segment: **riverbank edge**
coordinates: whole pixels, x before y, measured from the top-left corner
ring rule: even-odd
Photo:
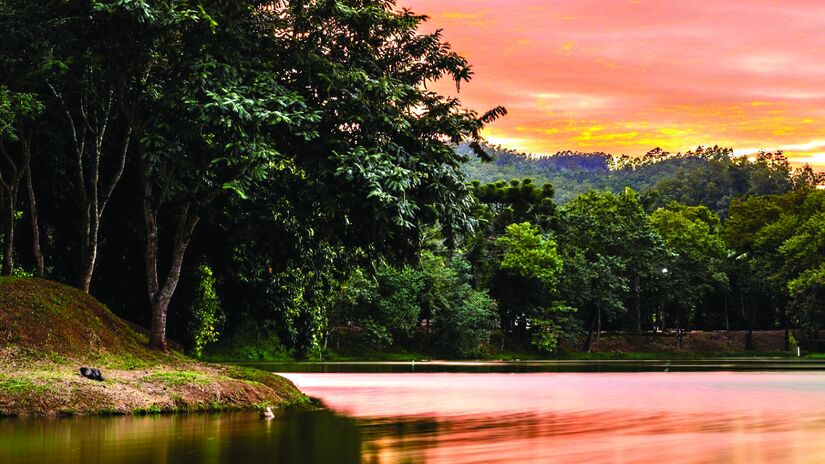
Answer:
[[[40,362],[30,368],[10,370],[6,368],[0,370],[0,417],[48,417],[164,414],[206,412],[252,411],[269,407],[282,410],[311,410],[321,406],[302,393],[289,379],[250,367],[216,365],[183,360],[178,365],[157,365],[135,369],[102,369],[104,381],[100,382],[86,379],[72,365]]]
[[[553,356],[538,353],[522,352],[509,352],[471,358],[456,358],[415,352],[393,353],[373,353],[365,355],[351,355],[329,354],[319,357],[315,356],[303,358],[281,356],[272,358],[246,359],[215,356],[206,359],[210,362],[233,365],[240,365],[260,363],[318,363],[339,362],[343,363],[380,362],[419,362],[436,361],[459,362],[499,362],[522,361],[550,362],[555,361],[599,361],[603,360],[634,361],[698,360],[717,359],[746,360],[770,358],[788,360],[825,360],[825,353],[808,353],[802,352],[800,357],[796,353],[780,351],[755,351],[746,353],[740,352],[594,352],[590,353],[566,352]]]

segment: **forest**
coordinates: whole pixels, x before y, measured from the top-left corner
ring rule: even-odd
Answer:
[[[0,0],[0,202],[3,275],[34,276],[69,283],[105,302],[119,316],[149,330],[151,346],[164,350],[172,340],[192,355],[244,359],[413,350],[444,357],[467,358],[507,350],[555,354],[564,342],[586,352],[595,332],[794,329],[805,335],[798,342],[812,346],[825,317],[825,193],[822,175],[807,167],[794,169],[780,152],[738,158],[728,148],[712,147],[675,155],[656,149],[641,157],[567,153],[535,158],[485,144],[482,129],[507,113],[502,106],[478,113],[426,86],[443,78],[464,86],[474,76],[469,62],[451,50],[439,32],[418,32],[426,17],[401,10],[388,0],[284,1],[69,0],[59,1]]]

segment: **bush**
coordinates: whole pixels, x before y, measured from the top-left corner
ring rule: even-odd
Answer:
[[[463,358],[477,356],[481,351],[482,344],[488,340],[499,323],[496,303],[486,293],[469,289],[461,299],[443,308],[436,317],[436,344],[438,348],[446,353]]]
[[[224,313],[214,288],[215,280],[211,268],[205,264],[198,267],[198,283],[194,300],[190,308],[191,316],[189,327],[189,333],[191,340],[191,351],[194,356],[199,357],[203,354],[203,350],[206,345],[217,341],[225,319]]]
[[[455,257],[449,262],[426,251],[422,256],[422,267],[426,285],[422,299],[427,304],[427,313],[431,315],[435,321],[435,338],[434,343],[437,349],[448,355],[466,358],[479,355],[482,344],[487,341],[499,323],[496,304],[486,292],[474,290],[470,284],[470,264],[462,257]]]

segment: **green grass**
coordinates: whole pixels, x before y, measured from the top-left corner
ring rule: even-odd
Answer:
[[[286,402],[286,407],[293,407],[302,408],[312,406],[309,398],[296,389],[291,388],[291,382],[287,379],[259,369],[239,366],[229,366],[226,372],[228,378],[261,384],[271,388],[278,392],[293,392],[290,396],[283,398]]]
[[[137,408],[132,410],[132,414],[137,415],[155,415],[160,414],[164,412],[159,405],[155,404],[147,407]]]
[[[95,364],[102,366],[109,369],[133,370],[150,368],[162,364],[162,359],[156,359],[137,356],[128,352],[119,354],[111,353],[106,353],[98,356]]]
[[[167,386],[174,387],[189,385],[206,385],[211,383],[211,379],[204,373],[192,371],[171,371],[169,372],[159,372],[147,375],[141,378],[141,381],[149,383],[161,383]]]
[[[0,375],[0,394],[18,397],[25,396],[42,394],[51,390],[51,388],[46,385],[33,382],[30,378],[21,378],[5,376]]]

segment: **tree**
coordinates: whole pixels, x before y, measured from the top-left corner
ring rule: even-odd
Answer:
[[[634,191],[627,189],[620,195],[604,192],[592,192],[578,197],[561,208],[559,238],[563,249],[580,248],[586,264],[577,268],[586,272],[591,268],[598,269],[604,273],[601,278],[606,279],[603,288],[620,289],[627,285],[629,292],[623,296],[626,303],[624,307],[628,309],[625,324],[627,328],[636,333],[640,332],[643,318],[641,309],[644,288],[653,288],[663,255],[662,239],[653,227],[638,198]],[[591,319],[588,323],[591,327],[598,321]],[[618,309],[617,305],[611,303],[607,307]],[[618,274],[625,282],[615,280]],[[579,280],[590,280],[585,276]]]
[[[781,321],[786,329],[786,349],[789,341],[789,325],[793,322],[807,331],[809,342],[813,337],[817,318],[815,308],[818,269],[825,254],[825,238],[822,233],[823,222],[821,216],[825,209],[822,192],[805,187],[785,194],[760,197],[750,197],[731,203],[731,215],[725,226],[725,238],[738,253],[737,260],[740,270],[732,275],[739,289],[743,313],[747,312],[749,331],[754,324],[754,319],[759,316],[770,324]],[[753,347],[749,337],[746,346]]]
[[[41,277],[45,275],[45,261],[41,247],[39,219],[32,172],[32,158],[37,151],[38,140],[48,138],[51,134],[34,135],[41,130],[47,104],[42,85],[42,66],[51,44],[47,38],[55,25],[49,19],[57,9],[57,5],[21,0],[5,0],[0,8],[0,30],[4,31],[5,38],[0,44],[0,92],[5,103],[2,116],[5,134],[0,136],[17,146],[8,147],[4,162],[0,162],[0,170],[6,170],[6,207],[10,201],[15,205],[4,214],[6,241],[4,271],[9,272],[14,266],[14,214],[21,176],[25,178],[32,235],[32,247],[35,271]]]
[[[498,302],[502,331],[502,339],[510,331],[514,332],[519,340],[525,335],[532,319],[538,316],[548,317],[544,312],[551,307],[562,267],[562,261],[558,253],[556,243],[552,238],[544,236],[537,226],[525,222],[507,226],[504,234],[495,241],[500,254],[496,272],[491,282],[491,293]]]
[[[475,201],[472,212],[473,226],[464,242],[466,253],[472,264],[474,285],[485,286],[491,277],[491,273],[496,260],[493,249],[495,240],[505,233],[506,226],[516,223],[529,222],[538,226],[544,231],[550,232],[556,217],[556,206],[553,201],[554,189],[550,184],[536,185],[530,178],[521,180],[501,181],[484,185],[477,181],[470,183],[471,191]]]
[[[574,240],[563,244],[562,255],[564,264],[559,286],[561,298],[571,307],[576,309],[577,315],[584,322],[588,334],[582,350],[589,353],[592,347],[594,330],[598,338],[605,323],[621,318],[627,311],[623,297],[629,293],[628,279],[624,275],[624,264],[620,257],[603,255],[599,253],[589,254],[588,250],[581,248]],[[545,350],[551,347],[545,345]],[[551,329],[556,330],[554,325]]]
[[[124,57],[138,57],[128,67],[124,62],[115,70],[122,112],[140,141],[138,165],[143,193],[143,208],[146,231],[145,265],[149,300],[152,307],[151,345],[162,349],[166,347],[166,321],[169,304],[177,286],[185,254],[195,229],[205,211],[223,192],[234,191],[241,195],[249,184],[284,166],[286,159],[276,147],[279,133],[288,132],[303,138],[313,134],[300,126],[317,118],[302,102],[300,97],[279,83],[279,54],[283,49],[270,30],[255,25],[275,17],[264,10],[219,2],[204,3],[195,8],[176,2],[158,2],[137,8],[117,3],[97,3],[96,8],[124,34],[115,37],[113,51],[125,46]],[[171,215],[175,230],[165,276],[160,272],[161,212]],[[141,38],[134,42],[133,34]]]
[[[18,196],[20,184],[24,177],[29,178],[32,153],[33,121],[43,112],[43,105],[33,94],[14,92],[3,85],[0,89],[0,198],[4,212],[3,216],[4,258],[2,271],[3,275],[11,275],[14,268],[14,236],[17,213]],[[28,188],[30,199],[33,198],[32,189]],[[11,144],[17,144],[13,149]]]
[[[791,300],[791,306],[795,320],[807,333],[812,340],[825,318],[823,307],[825,300],[825,261],[825,191],[810,191],[797,211],[789,210],[786,214],[795,214],[797,221],[789,221],[785,224],[795,224],[793,228],[784,228],[787,232],[786,238],[778,250],[781,260],[781,265],[773,269],[774,279],[786,283]]]
[[[448,99],[426,89],[424,83],[447,76],[459,82],[468,80],[471,74],[467,63],[441,42],[439,34],[421,36],[416,29],[424,17],[392,10],[393,2],[377,1],[231,4],[217,1],[200,3],[196,9],[180,2],[162,1],[151,4],[98,3],[96,9],[107,14],[112,23],[111,47],[121,57],[114,69],[124,115],[138,140],[146,229],[146,269],[149,297],[153,310],[151,337],[153,346],[164,347],[166,317],[187,247],[199,221],[217,198],[230,190],[242,195],[252,184],[281,170],[291,170],[306,180],[305,187],[338,207],[326,211],[344,243],[373,247],[402,256],[417,245],[417,226],[443,216],[445,223],[455,223],[468,207],[458,158],[448,143],[477,138],[484,124],[505,113],[501,107],[480,116],[462,109],[457,99]],[[173,217],[175,232],[165,278],[158,271],[162,212]]]
[[[74,152],[75,186],[80,206],[80,266],[78,284],[82,291],[89,294],[98,256],[101,224],[108,204],[123,175],[132,138],[132,129],[118,117],[114,82],[106,76],[99,62],[99,51],[94,49],[98,35],[93,22],[87,22],[81,17],[65,19],[79,29],[86,29],[84,34],[65,34],[78,40],[60,40],[61,48],[55,47],[49,66],[55,70],[47,80],[47,85],[60,108],[65,119],[64,123]]]
[[[434,318],[436,328],[432,343],[436,349],[448,355],[462,357],[470,357],[479,354],[483,342],[488,342],[492,332],[498,325],[497,305],[486,292],[473,289],[471,285],[470,264],[462,257],[457,255],[448,260],[425,250],[421,257],[422,274],[424,279],[422,315],[429,319]]]
[[[650,218],[652,224],[663,238],[668,252],[667,257],[662,263],[664,276],[663,297],[665,303],[673,310],[671,314],[677,325],[678,341],[681,348],[681,331],[690,320],[691,313],[702,299],[715,288],[727,288],[728,278],[724,271],[724,262],[729,253],[719,234],[720,222],[718,216],[704,206],[692,207],[672,203],[666,208],[660,208],[653,213]]]

